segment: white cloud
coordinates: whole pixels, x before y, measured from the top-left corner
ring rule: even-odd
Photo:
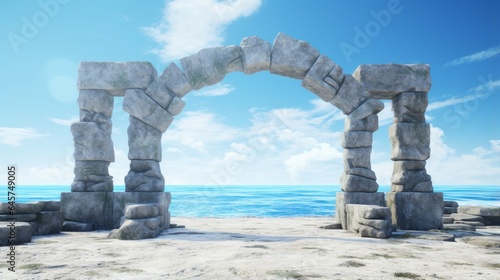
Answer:
[[[226,95],[235,90],[235,88],[229,84],[225,84],[219,83],[218,84],[211,86],[205,87],[201,90],[194,93],[197,96],[219,96]]]
[[[39,138],[45,136],[45,134],[38,133],[35,129],[31,128],[24,128],[4,127],[0,127],[0,143],[13,146],[19,146],[23,140],[27,140]]]
[[[286,168],[290,173],[293,181],[294,180],[305,178],[308,179],[320,176],[324,178],[325,175],[330,175],[332,171],[332,166],[342,164],[343,155],[341,151],[327,143],[320,143],[318,146],[298,154],[292,155],[285,161]],[[338,183],[338,180],[334,179],[330,182],[333,184]]]
[[[49,120],[57,124],[63,125],[66,126],[71,126],[71,124],[78,122],[79,122],[79,117],[70,117],[72,118],[64,119],[54,118],[50,118]]]
[[[194,53],[204,48],[218,46],[222,44],[224,40],[224,30],[228,24],[241,17],[247,17],[256,11],[261,6],[261,0],[227,0],[223,1],[211,0],[174,0],[172,1],[167,1],[162,20],[156,26],[143,28],[143,31],[161,45],[161,48],[153,51],[157,54],[165,61],[175,60]]]
[[[486,50],[482,51],[456,59],[452,61],[445,64],[444,66],[455,66],[460,65],[466,63],[470,63],[482,61],[489,58],[493,57],[499,54],[500,52],[500,46],[496,46]]]
[[[427,108],[427,112],[435,110],[454,105],[468,102],[476,99],[483,98],[487,95],[483,94],[471,94],[473,95],[469,95],[458,98],[457,97],[453,97],[443,101],[438,101],[430,103]]]

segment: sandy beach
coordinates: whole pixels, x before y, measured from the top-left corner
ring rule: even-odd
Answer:
[[[406,279],[466,279],[500,279],[500,249],[485,248],[464,243],[459,239],[455,242],[448,242],[406,238],[377,239],[363,238],[347,231],[322,229],[318,227],[333,223],[333,218],[189,218],[173,217],[172,222],[187,227],[171,229],[161,234],[158,238],[135,241],[125,241],[107,238],[109,231],[83,232],[65,232],[57,235],[34,237],[31,244],[18,246],[16,250],[17,260],[15,274],[9,271],[4,261],[0,265],[0,279],[210,279]],[[500,234],[500,228],[492,229]]]

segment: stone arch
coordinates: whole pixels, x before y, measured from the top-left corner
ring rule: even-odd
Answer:
[[[345,126],[341,144],[344,149],[344,171],[340,180],[342,192],[337,194],[337,219],[346,228],[345,204],[365,204],[385,206],[384,194],[379,192],[375,173],[371,169],[370,157],[372,142],[372,133],[378,129],[378,114],[385,106],[379,99],[390,99],[403,92],[427,92],[430,87],[430,79],[427,65],[407,65],[396,71],[392,67],[366,71],[366,67],[360,67],[352,75],[344,73],[341,67],[308,43],[279,33],[272,44],[257,37],[244,38],[239,46],[230,46],[204,49],[195,54],[182,58],[180,62],[182,69],[173,62],[159,75],[149,62],[110,63],[106,62],[80,62],[78,83],[80,112],[80,122],[71,126],[75,144],[75,179],[72,185],[72,192],[113,192],[112,178],[108,173],[109,162],[114,161],[113,146],[111,138],[111,113],[114,96],[124,96],[123,109],[131,115],[128,131],[130,170],[125,179],[126,191],[134,197],[125,199],[129,202],[146,202],[143,193],[164,193],[164,179],[159,166],[161,159],[161,136],[186,105],[182,99],[188,92],[221,82],[227,73],[238,71],[248,74],[268,70],[274,74],[302,80],[302,86],[339,109],[346,115]],[[399,112],[403,115],[411,115],[412,108],[408,109],[407,102],[401,100]],[[113,226],[117,225],[116,218],[125,211],[116,205]],[[164,224],[168,224],[168,205],[165,205]],[[387,82],[384,76],[396,75],[395,80]],[[402,164],[400,170],[408,169],[411,164]],[[422,81],[422,85],[414,86],[415,80]],[[395,136],[395,144],[400,143],[399,138]],[[413,95],[409,94],[404,100],[411,99]],[[403,186],[399,191],[408,190]],[[401,159],[396,155],[393,160]]]

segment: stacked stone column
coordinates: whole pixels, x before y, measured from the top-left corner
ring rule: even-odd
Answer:
[[[408,65],[394,64],[384,65],[362,65],[356,69],[354,76],[369,90],[373,97],[381,99],[392,99],[392,108],[394,112],[394,123],[389,129],[389,137],[392,145],[391,158],[394,162],[394,167],[391,182],[391,192],[387,193],[387,203],[391,210],[393,223],[398,229],[421,230],[438,229],[442,228],[443,200],[443,193],[434,193],[431,178],[427,173],[425,167],[426,161],[430,156],[430,125],[425,122],[425,113],[428,103],[427,93],[431,85],[429,65],[419,64]]]

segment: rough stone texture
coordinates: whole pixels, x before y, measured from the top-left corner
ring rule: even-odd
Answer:
[[[350,175],[355,175],[363,177],[374,180],[376,180],[376,174],[372,170],[364,168],[357,168],[355,167],[351,168],[348,166],[344,166],[344,170],[345,174]]]
[[[347,148],[343,150],[344,165],[346,169],[358,168],[362,168],[371,169],[370,156],[372,147],[364,147],[362,148]]]
[[[89,223],[82,223],[70,221],[64,221],[62,228],[62,231],[79,232],[84,232],[93,231],[93,225]]]
[[[356,192],[336,192],[336,205],[335,220],[341,223],[343,229],[347,229],[347,221],[346,204],[358,204],[371,205],[384,206],[384,208],[386,204],[385,202],[384,193],[380,193],[378,192],[374,193]]]
[[[368,131],[346,131],[345,133],[344,131],[341,141],[341,146],[345,148],[372,147],[372,133]]]
[[[41,211],[60,211],[61,204],[60,201],[37,201],[33,202],[28,202],[28,204],[35,204],[40,205],[41,209]]]
[[[376,192],[378,189],[378,185],[376,181],[374,180],[359,176],[355,175],[348,175],[344,173],[341,177],[340,184],[341,182],[341,189],[342,191],[351,192]]]
[[[458,209],[459,205],[456,201],[444,201],[444,206],[447,207],[457,207]]]
[[[454,222],[454,218],[450,217],[444,217],[442,218],[443,224],[453,224]]]
[[[1,202],[3,203],[0,203],[0,214],[11,214],[11,211],[14,211],[14,214],[38,214],[41,210],[41,205],[32,203],[15,203],[14,208],[16,208],[12,210],[12,205],[9,204],[5,202]]]
[[[126,205],[125,212],[125,218],[130,219],[142,219],[155,217],[159,216],[159,206],[155,204],[128,204],[130,205]]]
[[[330,102],[336,107],[340,109],[345,115],[349,115],[352,112],[357,108],[370,97],[370,93],[364,89],[363,85],[357,81],[350,75],[346,75],[343,82],[334,98]]]
[[[73,135],[74,144],[75,148],[74,155],[75,160],[88,161],[103,161],[114,162],[115,158],[113,147],[113,143],[111,139],[111,129],[107,130],[102,130],[96,122],[78,122],[71,125],[71,131]]]
[[[427,92],[403,92],[398,95],[392,100],[392,108],[394,112],[394,123],[402,123],[406,122],[411,123],[416,123],[425,122],[425,112],[428,105],[428,101]]]
[[[129,145],[128,159],[133,160],[139,159],[140,160],[152,160],[161,161],[162,157],[161,140],[162,132],[155,128],[147,124],[132,116],[129,116],[130,124],[127,131],[128,135],[128,147]]]
[[[59,211],[43,211],[38,214],[36,221],[38,228],[35,235],[44,235],[55,234],[60,233],[63,225],[64,219],[63,212]]]
[[[243,38],[240,44],[242,51],[244,73],[248,74],[252,74],[261,71],[270,69],[271,59],[271,43],[267,42],[256,36],[249,37]]]
[[[77,87],[79,90],[94,89],[106,90],[111,94],[115,96],[123,96],[126,90],[132,88],[145,89],[157,78],[157,72],[151,63],[147,62],[90,62],[84,61],[79,64],[78,71],[78,76]]]
[[[164,109],[167,110],[168,106],[172,100],[175,96],[175,93],[172,93],[166,86],[162,81],[163,81],[162,76],[160,76],[146,89],[145,94],[158,104],[160,106]]]
[[[444,214],[449,214],[458,213],[458,207],[446,207],[445,205],[444,210]]]
[[[389,126],[389,135],[392,147],[391,156],[391,160],[427,160],[430,156],[430,125],[426,123],[399,123]]]
[[[275,39],[273,44],[270,71],[272,73],[297,79],[303,79],[316,60],[320,55],[319,51],[313,47],[307,42],[298,40],[280,32]]]
[[[130,170],[125,178],[126,192],[160,192],[164,191],[164,184],[165,184],[163,175],[161,173],[160,167],[158,161],[150,160],[131,160],[130,166]]]
[[[326,102],[330,102],[334,97],[339,89],[342,83],[345,76],[342,72],[341,68],[338,66],[326,56],[320,55],[319,57],[307,73],[302,82],[302,86],[314,93],[319,97]],[[330,74],[335,67],[339,67],[341,74],[340,76],[331,77]]]
[[[356,119],[352,117],[350,115],[345,118],[344,129],[346,131],[368,131],[373,132],[377,130],[378,130],[378,116],[376,115],[371,115],[365,118],[361,119]]]
[[[209,48],[204,49],[193,55],[181,59],[181,64],[188,81],[192,88],[196,90],[200,89],[203,87],[215,84],[221,81],[227,73],[234,71],[243,71],[242,51],[239,46],[229,46],[225,47]]]
[[[178,97],[174,97],[170,103],[167,110],[171,115],[175,116],[179,114],[185,106],[185,102],[181,99]]]
[[[386,238],[391,237],[392,231],[391,214],[389,208],[371,205],[366,205],[346,204],[347,222],[347,230],[359,232],[362,237]]]
[[[131,115],[142,121],[147,124],[161,131],[161,132],[165,132],[173,120],[173,116],[145,94],[144,90],[131,89],[126,91],[125,97],[123,103],[123,109]]]
[[[113,223],[112,219],[113,215],[112,207],[113,201],[113,193],[105,192],[73,192],[71,193],[61,193],[61,210],[64,214],[64,219],[67,221],[73,221],[75,222],[92,224],[95,230],[109,230],[113,228]]]
[[[164,71],[161,76],[161,83],[166,85],[167,89],[174,93],[176,95],[181,98],[183,97],[192,90],[192,88],[187,79],[187,78],[180,68],[176,64],[172,62]]]
[[[110,180],[109,181],[97,182],[92,182],[74,181],[71,185],[71,191],[74,192],[112,192],[113,190],[113,182],[114,181]]]
[[[170,193],[166,192],[121,192],[117,193],[113,193],[113,228],[119,228],[122,217],[124,217],[125,213],[125,207],[130,204],[156,204],[159,208],[159,215],[161,218],[161,222],[162,222],[160,230],[168,229],[170,226],[170,217],[168,209],[170,205],[171,199]]]
[[[111,118],[114,104],[114,97],[104,90],[80,90],[79,93],[78,102],[80,110],[88,113],[93,112],[93,113],[102,114],[102,117],[107,118]],[[82,113],[81,112],[81,116],[86,114]],[[86,120],[81,119],[82,122]]]
[[[407,92],[411,91],[426,92],[430,90],[431,85],[430,66],[426,64],[375,64],[365,64],[360,66],[354,71],[353,76],[364,85],[367,91],[371,93],[373,97],[380,99],[391,99],[401,92]]]
[[[82,161],[76,160],[74,170],[75,176],[74,181],[71,186],[71,190],[74,192],[91,192],[96,191],[113,192],[113,185],[112,176],[109,176],[108,169],[110,163],[106,161]]]
[[[408,238],[423,239],[428,240],[439,241],[454,242],[455,240],[455,235],[453,234],[444,233],[440,232],[424,231],[404,231],[403,233],[407,239]]]
[[[487,248],[500,248],[500,236],[467,236],[460,239],[462,240],[460,241],[470,244]]]
[[[137,240],[150,238],[154,238],[158,236],[160,232],[159,228],[160,220],[159,216],[154,218],[142,219],[127,219],[120,227],[116,235],[118,239],[125,240]]]
[[[452,218],[456,221],[462,221],[477,222],[486,223],[486,221],[484,217],[480,216],[467,214],[459,213],[453,213],[449,216]]]
[[[391,210],[392,216],[392,222],[396,225],[397,229],[406,230],[420,230],[441,229],[443,226],[442,222],[443,212],[443,193],[402,192],[390,192],[386,194],[387,204]]]
[[[372,115],[376,115],[377,114],[384,109],[384,103],[374,98],[369,98],[357,108],[354,111],[353,110],[349,116],[350,118],[359,120],[364,119]]]
[[[425,161],[395,161],[392,176],[392,185],[391,190],[394,192],[414,192],[418,191],[423,192],[432,192],[433,190],[431,178],[427,173],[425,169]]]
[[[6,221],[4,222],[10,221],[28,222],[36,220],[37,216],[37,214],[17,214],[13,215],[7,214],[3,214],[1,215],[0,216],[0,221]]]
[[[443,228],[442,229],[446,231],[476,231],[475,227],[470,225],[464,224],[443,224]]]
[[[500,207],[480,206],[460,206],[458,209],[458,213],[464,214],[477,215],[477,216],[490,217],[500,216]]]
[[[32,230],[31,225],[26,222],[16,222],[15,225],[15,244],[9,244],[9,238],[11,231],[9,222],[0,222],[0,246],[13,246],[27,243],[31,242],[32,234]],[[6,258],[4,254],[2,254],[4,258]]]

